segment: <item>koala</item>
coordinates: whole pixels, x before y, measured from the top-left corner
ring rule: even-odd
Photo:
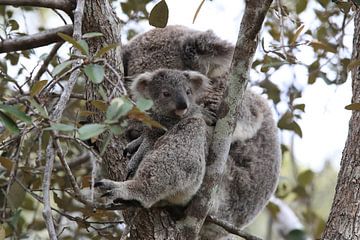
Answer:
[[[137,168],[132,179],[122,182],[117,182],[105,179],[96,183],[96,187],[107,191],[104,196],[108,197],[116,203],[136,203],[147,209],[158,203],[162,205],[176,205],[183,206],[187,204],[200,187],[205,173],[205,160],[207,152],[207,127],[200,107],[196,105],[195,100],[207,86],[208,78],[198,72],[188,71],[181,71],[173,69],[160,69],[153,72],[148,72],[141,74],[134,79],[131,89],[135,95],[150,99],[154,102],[151,115],[158,121],[170,129],[165,133],[156,129],[148,129],[137,139],[129,144],[134,145],[137,150],[130,161]]]
[[[215,117],[209,112],[201,108],[196,104],[196,100],[201,97],[203,93],[209,86],[209,80],[206,76],[194,71],[181,71],[173,69],[160,69],[153,72],[147,72],[137,76],[132,83],[130,89],[135,98],[140,97],[153,100],[153,104],[150,116],[157,121],[163,126],[168,129],[175,125],[181,119],[196,111],[202,112],[206,123],[212,125],[215,121]],[[151,129],[145,128],[143,134],[138,138],[129,143],[124,150],[125,154],[129,153],[133,154],[128,164],[127,175],[127,179],[135,173],[136,169],[143,157],[152,147],[158,138],[164,134],[164,130],[159,128],[153,128]]]
[[[238,227],[244,227],[263,209],[275,189],[278,180],[280,164],[280,146],[276,126],[270,109],[265,99],[248,89],[245,93],[242,101],[238,107],[236,127],[233,133],[232,142],[224,175],[219,187],[216,201],[210,213],[222,219],[228,221]],[[210,31],[203,32],[194,30],[181,26],[168,26],[162,29],[154,29],[134,37],[123,49],[123,61],[126,76],[131,76],[147,71],[153,71],[162,68],[197,71],[209,77],[211,87],[198,102],[202,107],[216,113],[227,85],[227,78],[234,47],[214,34]],[[226,234],[210,223],[203,226],[202,239],[219,239]],[[195,137],[192,144],[197,144]],[[158,94],[162,93],[159,88]]]

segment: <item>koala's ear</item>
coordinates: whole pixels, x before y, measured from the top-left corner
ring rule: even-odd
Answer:
[[[153,78],[153,74],[149,72],[146,72],[136,76],[133,81],[130,87],[131,93],[135,95],[135,97],[141,97],[149,99],[150,97],[149,89],[149,85],[151,82]]]
[[[218,71],[221,71],[220,75],[227,71],[230,66],[231,61],[234,50],[234,46],[228,42],[218,37],[210,30],[205,32],[199,32],[191,34],[184,36],[181,42],[183,53],[184,62],[190,66],[187,67],[190,67],[196,62],[202,66],[213,69],[218,69]],[[207,76],[209,74],[206,72]]]
[[[191,85],[192,90],[195,96],[199,98],[204,94],[204,92],[210,88],[210,79],[204,75],[198,72],[194,71],[185,71],[184,73],[188,80]]]

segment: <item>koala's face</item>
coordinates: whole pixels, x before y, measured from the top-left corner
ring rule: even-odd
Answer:
[[[156,71],[140,74],[133,82],[131,89],[135,95],[139,95],[145,98],[151,99],[154,103],[152,110],[159,115],[175,118],[183,118],[188,111],[190,107],[208,86],[209,80],[208,78],[200,73],[191,71],[183,71],[171,69],[160,69]]]
[[[154,74],[153,78],[149,86],[149,94],[154,103],[153,111],[165,116],[179,118],[183,117],[187,112],[190,106],[190,105],[194,103],[194,98],[191,86],[190,80],[186,72],[174,71],[161,71]]]

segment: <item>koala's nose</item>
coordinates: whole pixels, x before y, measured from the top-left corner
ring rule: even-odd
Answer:
[[[175,114],[179,116],[183,116],[187,112],[188,108],[188,103],[187,105],[186,99],[185,99],[181,97],[177,97],[176,102],[176,107]]]

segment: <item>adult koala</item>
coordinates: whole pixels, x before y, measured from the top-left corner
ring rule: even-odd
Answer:
[[[239,227],[244,227],[263,209],[276,187],[279,174],[280,160],[280,150],[276,126],[270,109],[265,99],[249,90],[244,93],[244,98],[238,109],[237,124],[233,134],[231,147],[224,175],[218,191],[216,205],[212,210],[212,214]],[[183,26],[169,26],[162,29],[154,29],[135,37],[123,47],[123,59],[125,76],[133,76],[147,71],[151,71],[161,68],[198,71],[210,78],[212,87],[201,100],[201,104],[209,110],[217,112],[221,98],[226,88],[228,71],[234,49],[232,45],[216,36],[211,30],[205,32],[193,30]],[[222,234],[220,229],[212,225],[204,225],[203,239],[219,239]]]

